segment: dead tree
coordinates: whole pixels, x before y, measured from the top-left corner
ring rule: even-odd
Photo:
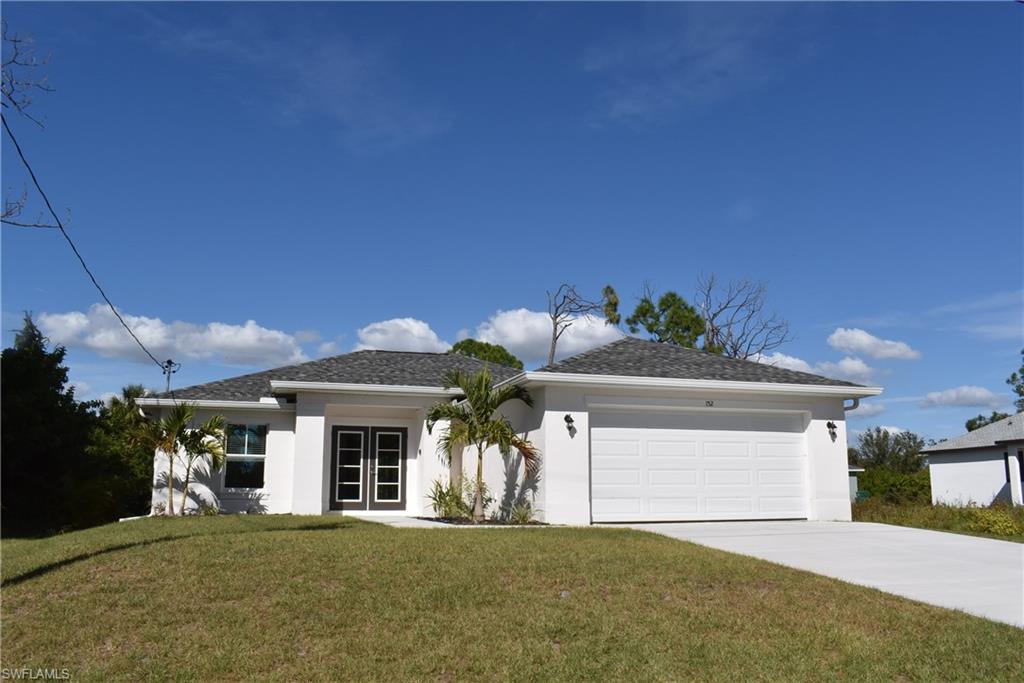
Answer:
[[[553,364],[558,340],[579,316],[595,316],[599,314],[603,316],[606,324],[619,324],[618,306],[619,300],[614,289],[609,284],[603,288],[601,298],[597,300],[590,300],[580,295],[575,286],[564,282],[553,293],[547,290],[548,302],[548,313],[552,327],[548,358],[548,365]]]
[[[766,313],[767,286],[763,283],[744,279],[720,286],[716,275],[699,276],[695,301],[699,312],[706,322],[704,349],[731,357],[745,359],[759,356],[777,348],[790,340],[789,323],[774,312]]]
[[[31,37],[10,32],[6,20],[2,20],[2,78],[0,82],[0,102],[5,114],[17,113],[42,128],[42,122],[27,111],[32,102],[34,92],[53,92],[45,76],[37,73],[38,69],[48,63],[48,58],[37,58]],[[15,196],[9,189],[5,194],[0,222],[12,226],[26,228],[44,228],[57,229],[56,225],[44,221],[41,216],[35,220],[26,221],[19,218],[27,205],[27,192],[23,189],[20,195]]]

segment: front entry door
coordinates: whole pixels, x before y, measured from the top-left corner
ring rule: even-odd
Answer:
[[[395,427],[337,426],[332,429],[331,488],[330,508],[336,510],[405,510],[407,429]]]

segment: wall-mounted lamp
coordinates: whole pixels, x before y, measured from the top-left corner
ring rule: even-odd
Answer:
[[[834,443],[837,438],[837,425],[833,421],[829,421],[826,423],[826,427],[829,433],[831,439]]]
[[[575,435],[576,431],[574,424],[574,418],[569,414],[564,415],[564,422],[565,420],[567,430],[571,437]]]

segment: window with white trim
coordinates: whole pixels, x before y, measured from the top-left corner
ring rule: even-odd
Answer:
[[[226,459],[224,481],[224,487],[228,489],[262,489],[264,485],[264,474],[266,454],[266,442],[268,425],[238,424],[228,424],[226,428]]]

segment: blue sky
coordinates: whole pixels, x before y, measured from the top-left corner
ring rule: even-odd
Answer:
[[[966,417],[1011,405],[1004,379],[1018,364],[1024,337],[1021,7],[1013,4],[622,5],[618,4],[40,4],[5,3],[10,29],[34,35],[55,93],[36,96],[31,112],[45,118],[45,131],[14,117],[12,125],[91,266],[143,339],[159,354],[182,361],[177,387],[360,347],[442,349],[466,334],[504,343],[534,366],[543,357],[545,292],[566,280],[592,295],[611,282],[630,308],[644,281],[691,296],[700,273],[768,282],[770,304],[790,321],[795,338],[772,361],[886,387],[884,396],[855,418],[857,428],[878,424],[908,429],[936,438],[955,435]],[[33,311],[51,338],[67,345],[71,375],[83,396],[99,396],[134,381],[158,387],[162,379],[113,322],[57,233],[2,228],[3,340],[8,344],[24,310]],[[563,347],[572,352],[614,337],[617,331],[580,322]],[[18,194],[27,182],[4,139],[3,186]]]

